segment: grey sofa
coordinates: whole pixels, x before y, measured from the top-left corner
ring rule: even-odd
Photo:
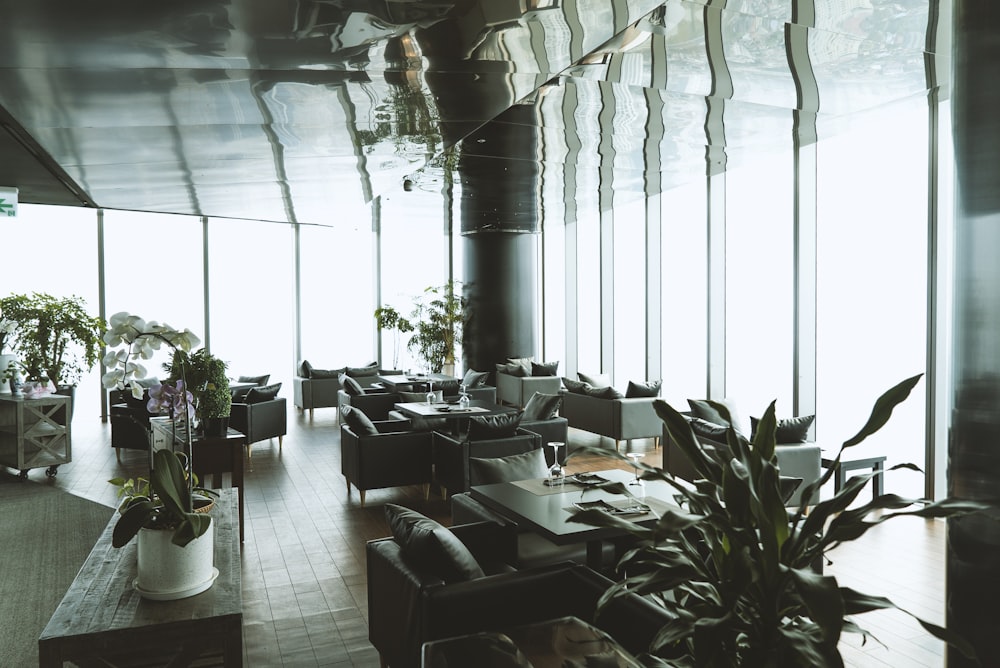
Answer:
[[[641,438],[653,438],[656,447],[662,432],[663,423],[653,409],[654,397],[647,397],[608,399],[563,390],[562,395],[563,399],[560,414],[567,419],[570,427],[594,433],[615,440],[616,451],[620,448],[620,442]]]
[[[310,418],[315,408],[338,407],[338,393],[342,388],[338,375],[347,371],[347,367],[326,371],[322,377],[303,376],[303,372],[311,373],[311,368],[304,368],[300,365],[299,373],[293,380],[293,403],[300,410],[310,410]],[[376,369],[375,374],[353,376],[363,387],[368,388],[378,383],[377,375],[398,375],[403,372],[398,370],[382,369]]]

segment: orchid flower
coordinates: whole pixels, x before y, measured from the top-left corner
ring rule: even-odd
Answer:
[[[178,330],[165,323],[154,321],[147,321],[136,315],[125,312],[119,312],[109,317],[109,327],[101,338],[109,349],[125,345],[124,350],[109,350],[103,358],[103,363],[108,370],[102,377],[102,384],[108,389],[129,385],[133,396],[138,398],[142,396],[142,389],[134,380],[146,377],[146,368],[136,360],[151,360],[164,342],[173,349],[189,352],[200,343],[200,339],[188,329]]]

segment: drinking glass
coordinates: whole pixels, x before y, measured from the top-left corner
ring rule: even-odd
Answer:
[[[470,405],[470,398],[466,391],[466,387],[465,384],[461,384],[459,390],[459,399],[458,404],[460,408],[464,409],[468,409]]]
[[[564,446],[564,442],[548,442],[547,445],[553,449],[553,464],[549,469],[550,479],[554,481],[562,481],[565,476],[565,471],[559,460],[559,449]]]
[[[435,402],[436,396],[433,389],[433,381],[428,382],[428,392],[426,398],[427,404],[432,404]]]
[[[644,455],[642,452],[629,452],[625,455],[632,460],[635,473],[635,479],[629,482],[629,485],[643,485],[642,479],[640,480],[638,472],[638,464]]]

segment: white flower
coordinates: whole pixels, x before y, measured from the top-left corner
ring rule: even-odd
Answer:
[[[8,318],[2,318],[0,321],[0,333],[6,334],[10,334],[14,333],[17,324],[15,321]]]
[[[189,352],[201,342],[188,328],[180,332],[166,324],[155,321],[147,321],[136,315],[125,312],[119,312],[109,317],[109,327],[102,337],[107,347],[114,348],[125,344],[126,348],[122,350],[110,351],[103,358],[104,366],[109,369],[102,378],[103,385],[108,388],[130,385],[132,394],[138,398],[142,396],[142,388],[133,379],[146,377],[146,368],[136,360],[150,360],[163,343],[175,349]]]

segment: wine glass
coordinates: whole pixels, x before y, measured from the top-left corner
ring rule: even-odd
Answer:
[[[638,472],[638,465],[644,455],[642,452],[636,452],[627,452],[626,456],[632,460],[633,466],[635,473],[635,479],[628,484],[630,485],[643,485],[642,479],[640,480]]]
[[[561,482],[565,476],[565,471],[559,460],[559,449],[564,446],[564,442],[559,442],[553,441],[546,444],[553,449],[553,464],[549,469],[550,479],[554,482]]]
[[[468,409],[470,405],[470,398],[466,390],[466,386],[464,383],[459,386],[459,399],[458,403],[460,408],[464,409]]]

